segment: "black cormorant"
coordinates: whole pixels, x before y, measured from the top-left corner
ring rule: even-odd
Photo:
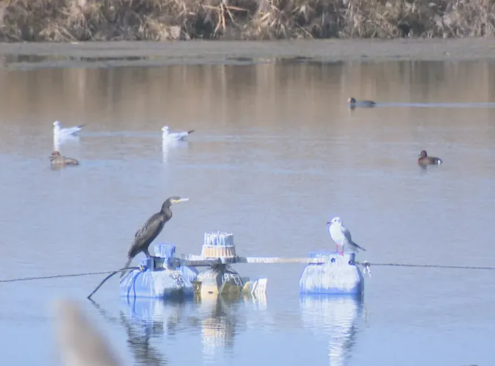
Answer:
[[[153,214],[145,223],[142,228],[137,231],[132,245],[128,253],[128,260],[123,268],[128,267],[133,258],[139,253],[142,252],[149,258],[151,256],[148,250],[149,246],[161,232],[166,222],[170,220],[172,216],[172,212],[170,206],[177,203],[188,201],[188,198],[182,198],[175,196],[168,198],[163,204],[160,212]],[[122,271],[121,277],[124,275],[125,271]]]

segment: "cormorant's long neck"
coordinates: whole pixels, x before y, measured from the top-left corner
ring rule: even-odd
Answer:
[[[161,214],[167,217],[171,217],[172,216],[172,212],[170,208],[170,206],[163,206],[161,210]]]

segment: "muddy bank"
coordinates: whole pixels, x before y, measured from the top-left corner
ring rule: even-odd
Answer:
[[[252,40],[294,39],[307,38],[319,39],[332,38],[376,38],[385,39],[407,37],[433,38],[495,37],[495,4],[488,0],[416,0],[410,1],[394,0],[200,0],[17,0],[3,2],[0,6],[0,39],[13,42],[28,41],[50,41],[63,42],[72,41],[149,40],[153,41],[203,39]]]
[[[104,67],[127,66],[155,66],[177,64],[210,64],[221,63],[248,64],[260,62],[271,62],[283,59],[298,62],[312,61],[319,62],[396,60],[474,60],[495,58],[495,43],[488,39],[470,39],[440,40],[431,39],[427,40],[378,40],[368,41],[364,40],[288,41],[250,41],[238,42],[216,41],[164,42],[96,42],[72,43],[0,43],[0,54],[3,67],[18,68],[49,67]]]

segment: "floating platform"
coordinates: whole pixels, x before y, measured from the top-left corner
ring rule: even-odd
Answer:
[[[300,289],[300,293],[306,295],[313,294],[350,295],[361,296],[364,291],[364,278],[360,269],[355,263],[355,253],[349,252],[345,252],[343,255],[336,252],[314,252],[310,254],[310,258],[323,259],[323,263],[310,263],[304,270],[299,281]]]
[[[362,272],[355,262],[355,254],[351,252],[340,254],[336,252],[311,252],[308,258],[252,257],[241,257],[236,254],[233,234],[220,232],[205,233],[201,255],[176,255],[174,244],[155,244],[154,249],[156,256],[141,260],[141,270],[133,270],[123,277],[120,283],[120,294],[128,298],[159,298],[178,297],[189,298],[198,297],[207,298],[221,295],[235,297],[241,294],[264,295],[266,291],[267,279],[263,278],[252,281],[242,276],[233,269],[232,265],[238,263],[303,263],[307,265],[300,278],[299,285],[301,294],[362,295],[364,290],[364,278]],[[198,271],[199,267],[204,267],[203,271]]]
[[[266,293],[267,279],[259,279],[251,281],[248,277],[241,277],[230,265],[234,263],[243,263],[235,254],[232,235],[226,236],[221,233],[206,234],[203,252],[208,257],[200,256],[176,257],[174,244],[156,244],[154,248],[156,255],[150,258],[146,258],[141,261],[142,270],[134,269],[127,274],[120,280],[120,293],[122,297],[133,298],[192,298],[196,297],[207,298],[221,295],[235,298],[243,294],[258,296]],[[200,273],[196,267],[207,267]]]
[[[257,296],[266,294],[266,289],[267,279],[259,279],[252,281],[246,277],[241,277],[230,265],[218,265],[200,273],[194,283],[195,287],[195,295],[201,299],[213,298],[221,295],[231,299],[239,298],[241,294],[247,294]]]

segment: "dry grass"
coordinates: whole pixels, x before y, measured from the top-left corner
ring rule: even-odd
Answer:
[[[198,38],[209,39],[278,39],[347,37],[364,38],[431,37],[491,37],[495,35],[495,2],[491,0],[388,0],[161,0],[7,0],[0,8],[0,37],[5,41],[32,41],[147,40],[169,40]]]

